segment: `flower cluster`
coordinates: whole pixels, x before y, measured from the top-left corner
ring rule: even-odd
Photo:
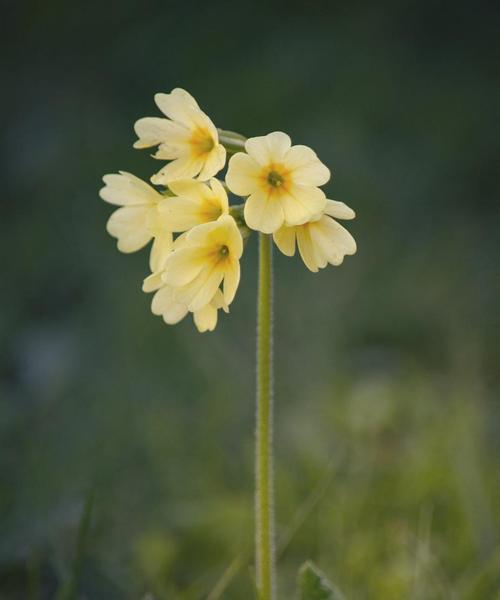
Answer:
[[[329,264],[340,265],[345,255],[355,254],[356,244],[352,236],[337,220],[354,219],[354,211],[343,203],[327,199],[320,187],[328,182],[331,173],[310,147],[292,144],[289,136],[281,131],[245,140],[241,135],[218,130],[190,94],[181,89],[175,89],[169,94],[156,94],[155,102],[166,118],[144,117],[135,123],[137,138],[134,148],[157,148],[153,158],[167,162],[150,180],[156,188],[127,172],[106,175],[100,195],[103,200],[120,207],[109,218],[106,229],[117,241],[118,250],[127,253],[135,252],[152,241],[149,264],[151,273],[143,282],[143,291],[153,293],[152,312],[163,317],[167,324],[176,324],[191,311],[196,326],[200,332],[213,330],[217,323],[218,309],[228,312],[240,282],[240,263],[245,239],[251,230],[272,235],[276,245],[287,257],[295,254],[296,245],[307,268],[315,272]],[[229,206],[227,190],[245,200],[241,205]],[[227,154],[231,154],[224,183],[214,176],[225,167]]]

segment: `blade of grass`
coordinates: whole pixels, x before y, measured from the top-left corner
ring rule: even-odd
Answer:
[[[75,554],[69,578],[66,582],[61,585],[56,596],[56,600],[75,600],[77,588],[80,578],[84,557],[86,544],[90,528],[94,496],[93,489],[88,494],[84,504],[79,524]]]

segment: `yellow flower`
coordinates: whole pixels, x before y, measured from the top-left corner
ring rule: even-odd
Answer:
[[[192,178],[198,176],[200,180],[206,180],[213,176],[224,167],[226,156],[226,149],[220,144],[217,130],[208,116],[202,112],[194,98],[183,89],[176,88],[169,94],[159,93],[155,95],[155,101],[158,107],[168,118],[147,117],[139,119],[135,124],[135,129],[138,139],[133,146],[140,149],[155,146],[159,146],[154,158],[172,161],[151,178],[153,183],[165,185],[176,179]]]
[[[185,304],[190,311],[195,312],[200,310],[212,301],[222,283],[224,302],[229,305],[234,298],[240,280],[240,266],[239,261],[243,251],[243,241],[235,221],[230,215],[223,215],[216,221],[196,226],[187,233],[182,247],[173,251],[165,261],[165,268],[162,278],[165,283],[175,288],[175,298],[181,304]]]
[[[232,192],[240,196],[248,196],[244,209],[245,221],[249,228],[266,233],[273,233],[283,225],[299,225],[308,221],[323,210],[326,200],[324,193],[317,187],[326,183],[330,177],[329,169],[320,162],[313,150],[306,146],[298,145],[292,147],[289,136],[281,132],[275,132],[265,136],[248,139],[245,144],[246,153],[237,153],[230,159],[226,182]]]
[[[200,224],[216,220],[222,215],[228,214],[229,209],[227,193],[222,185],[216,178],[210,179],[210,185],[192,179],[186,180],[180,180],[169,183],[169,189],[177,196],[164,199],[159,208],[161,214],[164,219],[165,226],[172,232],[184,232]]]
[[[333,265],[340,265],[343,261],[345,255],[352,255],[357,251],[356,242],[350,233],[334,219],[354,219],[355,212],[342,202],[328,200],[323,214],[316,216],[314,220],[302,225],[290,227],[284,226],[274,233],[273,238],[282,253],[288,256],[294,256],[296,241],[302,258],[307,268],[313,272],[317,272],[319,268],[324,268],[329,263]]]
[[[164,268],[169,252],[163,254],[158,253],[156,263],[151,265],[152,274],[145,279],[143,285],[143,291],[148,292],[155,291],[151,307],[153,314],[163,317],[166,323],[172,325],[181,321],[189,312],[188,304],[179,300],[176,288],[164,282]],[[218,309],[222,308],[227,314],[229,310],[221,290],[217,289],[211,301],[205,306],[193,312],[193,318],[198,331],[202,332],[215,330],[218,318]],[[174,251],[187,246],[187,235],[183,234],[176,239],[173,245]]]
[[[172,245],[172,234],[162,227],[162,218],[157,207],[164,197],[149,185],[140,179],[129,173],[121,171],[119,174],[109,174],[102,177],[105,185],[99,192],[102,199],[110,203],[122,207],[112,213],[107,223],[107,232],[118,240],[117,245],[119,250],[125,253],[135,252],[143,247],[155,237],[155,242],[153,246],[152,254],[156,254],[160,245],[164,249]]]

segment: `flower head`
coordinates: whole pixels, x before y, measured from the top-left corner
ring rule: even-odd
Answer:
[[[199,226],[192,230],[201,239],[193,241],[193,235],[185,233],[178,237],[173,244],[172,252],[159,253],[152,274],[143,281],[143,292],[155,292],[151,306],[153,314],[162,316],[166,324],[176,324],[192,311],[196,327],[200,332],[211,331],[216,327],[219,308],[229,313],[228,305],[233,299],[239,280],[239,264],[241,237],[238,230],[234,231],[235,223],[232,217],[221,217],[209,230],[205,225],[205,230],[200,232],[203,226]],[[169,262],[178,261],[173,270],[182,268],[182,262],[189,262],[189,253],[180,254],[181,250],[190,250],[191,261],[203,261],[200,273],[185,285],[172,285],[171,281],[177,282],[176,276],[170,277],[172,265],[167,269]],[[219,287],[221,279],[214,291],[210,291],[210,272],[219,271],[224,279],[224,294]],[[198,257],[193,256],[193,250],[198,251]],[[217,254],[224,256],[218,258]],[[200,298],[204,295],[205,300]]]
[[[274,233],[273,237],[276,244],[284,255],[291,256],[295,255],[296,241],[301,256],[308,269],[315,273],[329,263],[333,265],[340,265],[343,261],[345,255],[353,255],[357,249],[355,240],[349,232],[334,219],[354,219],[355,212],[342,202],[328,200],[323,214],[318,215],[313,221],[297,226],[284,226]]]
[[[122,171],[118,174],[109,174],[102,177],[105,185],[99,192],[102,199],[110,203],[122,207],[113,212],[107,223],[107,232],[118,240],[117,245],[119,250],[125,253],[135,252],[150,242],[152,238],[161,237],[161,244],[164,248],[172,244],[172,234],[164,230],[161,223],[162,218],[158,211],[159,202],[163,201],[163,196],[142,180],[127,172]]]
[[[217,130],[208,116],[201,110],[193,97],[183,89],[176,88],[169,94],[159,93],[155,95],[155,101],[158,107],[168,118],[147,117],[139,119],[135,124],[135,129],[138,139],[133,146],[138,149],[159,146],[154,158],[172,161],[151,178],[153,183],[165,185],[176,179],[199,177],[203,181],[212,177],[223,168],[226,158],[226,150],[219,142]]]
[[[195,180],[181,180],[169,183],[169,189],[177,196],[167,198],[161,203],[159,210],[164,219],[165,226],[172,232],[184,232],[198,225],[216,220],[222,215],[228,214],[229,209],[227,193],[222,185],[217,179],[212,178],[209,185]]]
[[[179,303],[184,304],[193,312],[200,310],[212,301],[220,285],[223,284],[223,299],[228,306],[234,298],[240,280],[240,266],[239,261],[243,251],[243,243],[241,235],[234,219],[227,215],[223,215],[216,221],[196,226],[187,233],[181,248],[175,250],[167,257],[162,278],[165,283],[175,288],[175,296]]]
[[[326,200],[324,193],[317,187],[326,183],[330,177],[330,170],[320,162],[313,150],[303,145],[291,146],[290,137],[283,132],[275,132],[265,136],[248,139],[245,144],[246,153],[237,153],[230,160],[226,181],[229,188],[235,194],[248,197],[245,204],[244,213],[247,225],[252,229],[267,233],[273,233],[284,225],[300,225],[308,221],[323,210]]]

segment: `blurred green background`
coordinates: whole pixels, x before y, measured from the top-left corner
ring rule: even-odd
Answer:
[[[499,370],[500,356],[498,162],[498,10],[493,3],[391,2],[155,2],[3,2],[2,7],[2,171],[0,361],[0,599],[51,599],[72,568],[81,510],[90,488],[95,490],[93,517],[82,564],[79,598],[102,600],[140,599],[149,592],[159,599],[252,598],[253,416],[256,267],[255,237],[246,248],[238,297],[214,333],[198,335],[190,319],[170,328],[150,313],[150,298],[139,289],[147,270],[147,251],[128,256],[118,253],[104,226],[111,209],[97,197],[102,175],[122,169],[147,179],[161,163],[132,148],[134,120],[158,114],[152,95],[180,86],[190,91],[218,126],[252,136],[283,129],[295,142],[312,146],[334,173],[327,194],[352,206],[359,217],[347,225],[358,242],[358,255],[314,275],[298,260],[276,255],[276,406],[277,502],[281,599],[293,598],[295,573],[305,558],[312,558],[351,599],[498,599],[500,587]],[[216,584],[231,563],[233,576],[221,596]]]

